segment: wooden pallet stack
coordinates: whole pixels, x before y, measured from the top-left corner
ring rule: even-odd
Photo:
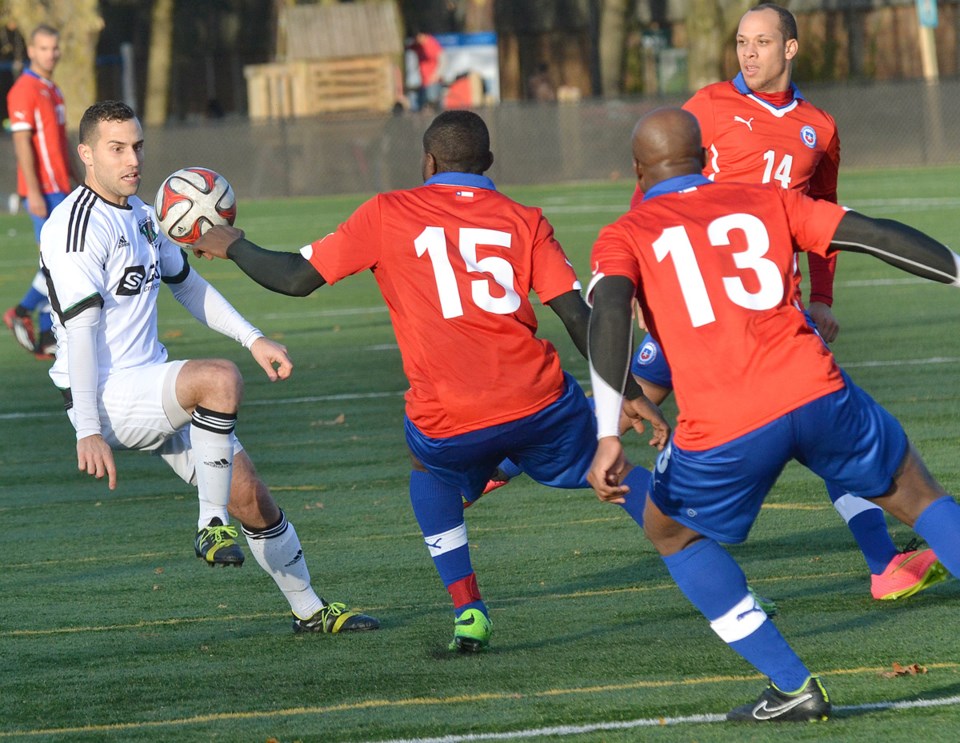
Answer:
[[[321,114],[360,111],[387,112],[398,99],[399,64],[403,51],[401,25],[394,3],[351,3],[328,6],[304,5],[283,8],[279,26],[278,50],[282,51],[284,60],[269,64],[247,66],[244,71],[247,82],[249,117],[254,120],[263,120],[310,116]]]

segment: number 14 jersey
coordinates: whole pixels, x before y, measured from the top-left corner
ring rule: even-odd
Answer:
[[[529,295],[532,289],[544,305],[565,292],[581,289],[577,277],[540,209],[523,206],[496,191],[488,177],[461,173],[442,173],[418,188],[381,194],[364,203],[335,231],[300,251],[329,284],[370,268],[389,310],[410,388],[406,395],[406,415],[428,437],[443,438],[518,419],[541,410],[560,396],[564,384],[558,355],[551,343],[536,336],[537,320]]]

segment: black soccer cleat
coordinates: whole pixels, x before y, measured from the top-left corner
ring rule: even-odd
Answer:
[[[735,708],[727,714],[727,720],[742,722],[805,722],[826,721],[830,716],[832,707],[825,689],[818,676],[811,676],[800,690],[794,693],[785,693],[771,683],[755,702]]]
[[[334,602],[324,606],[307,619],[301,619],[294,614],[292,626],[295,633],[325,633],[332,634],[344,632],[376,630],[381,625],[376,618],[357,612],[349,610],[344,603]]]
[[[238,535],[236,527],[223,524],[220,518],[214,517],[207,526],[198,530],[195,539],[195,548],[196,556],[205,560],[209,566],[232,566],[241,567],[245,558],[240,546],[235,542]]]

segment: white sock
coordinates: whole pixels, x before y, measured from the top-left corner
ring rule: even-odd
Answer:
[[[233,456],[236,441],[234,431],[236,423],[236,414],[219,413],[197,406],[192,416],[190,434],[197,479],[199,506],[198,529],[207,526],[214,517],[219,518],[224,525],[230,523],[227,508],[230,496]]]
[[[846,523],[849,523],[851,519],[863,512],[873,509],[883,510],[879,506],[869,500],[855,496],[849,493],[846,493],[839,498],[833,504],[836,510]]]
[[[247,539],[249,550],[259,564],[274,580],[288,601],[294,614],[301,619],[307,619],[324,606],[324,602],[312,588],[309,572],[300,542],[294,527],[281,511],[281,519],[277,524],[262,531],[253,531],[243,526],[242,530]]]

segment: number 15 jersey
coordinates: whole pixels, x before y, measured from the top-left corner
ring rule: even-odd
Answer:
[[[560,397],[564,384],[558,355],[551,343],[536,336],[537,320],[529,295],[532,289],[543,304],[581,286],[541,209],[521,205],[496,191],[492,181],[484,176],[460,173],[441,173],[421,187],[378,195],[360,206],[337,230],[300,251],[329,284],[370,268],[388,307],[410,388],[406,395],[406,413],[415,426],[428,437],[443,438],[515,420],[540,410]]]

